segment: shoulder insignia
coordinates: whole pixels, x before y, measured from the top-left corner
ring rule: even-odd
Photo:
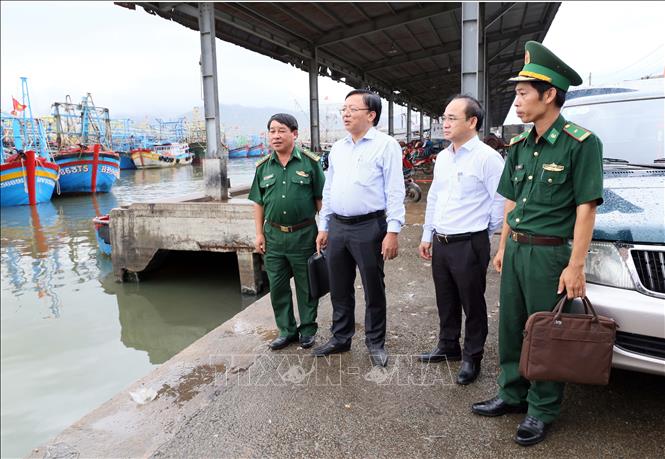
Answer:
[[[510,140],[509,146],[513,146],[513,145],[522,141],[529,135],[530,131],[530,129],[514,137]]]
[[[592,135],[592,132],[582,127],[568,121],[564,126],[563,131],[567,134],[572,137],[577,141],[582,142]]]
[[[256,167],[258,167],[270,159],[271,154],[269,154],[265,156],[258,161],[256,163]]]
[[[316,162],[317,162],[320,160],[320,156],[317,155],[307,150],[303,149],[302,148],[301,153],[308,157],[312,160]]]

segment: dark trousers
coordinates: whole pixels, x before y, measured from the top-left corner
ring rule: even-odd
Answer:
[[[440,323],[439,347],[456,354],[460,349],[460,339],[463,308],[466,317],[464,339],[463,360],[472,361],[482,359],[484,346],[488,331],[487,309],[484,296],[486,287],[486,274],[490,256],[490,243],[487,230],[472,235],[470,239],[447,243],[441,241],[434,234],[432,253],[432,270]]]
[[[328,245],[326,251],[326,259],[328,264],[331,300],[333,308],[333,323],[331,329],[334,341],[340,344],[350,343],[355,331],[355,289],[356,265],[360,273],[363,286],[366,306],[365,319],[365,342],[369,349],[384,347],[386,328],[386,301],[384,277],[384,262],[381,253],[381,245],[387,231],[386,217],[371,219],[363,222],[352,224],[343,223],[331,217],[329,228]]]

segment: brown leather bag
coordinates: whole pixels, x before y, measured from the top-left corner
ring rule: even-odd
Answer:
[[[519,366],[520,374],[527,379],[538,381],[553,381],[586,384],[607,385],[609,380],[612,358],[617,326],[613,319],[597,315],[587,296],[582,299],[585,309],[585,314],[562,313],[566,298],[565,294],[557,303],[552,312],[538,312],[531,315],[526,322]]]

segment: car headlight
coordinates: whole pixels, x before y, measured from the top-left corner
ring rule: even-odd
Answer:
[[[623,255],[628,256],[628,250],[623,254],[613,243],[599,242],[593,241],[590,245],[585,265],[586,280],[589,282],[613,287],[634,290],[635,286],[627,266],[626,261]]]

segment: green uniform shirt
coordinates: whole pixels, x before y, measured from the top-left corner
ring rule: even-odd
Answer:
[[[315,200],[322,199],[322,194],[325,177],[317,156],[311,153],[301,151],[295,147],[286,166],[282,166],[275,152],[258,162],[255,175],[249,195],[249,199],[264,207],[264,216],[267,221],[290,226],[315,217],[316,213],[316,207]]]
[[[513,230],[531,234],[572,238],[576,216],[576,207],[581,204],[596,200],[599,206],[602,202],[603,185],[602,143],[594,134],[587,130],[567,121],[561,115],[537,143],[535,129],[525,132],[511,140],[503,173],[498,188],[498,193],[517,204],[508,215],[508,224]]]

